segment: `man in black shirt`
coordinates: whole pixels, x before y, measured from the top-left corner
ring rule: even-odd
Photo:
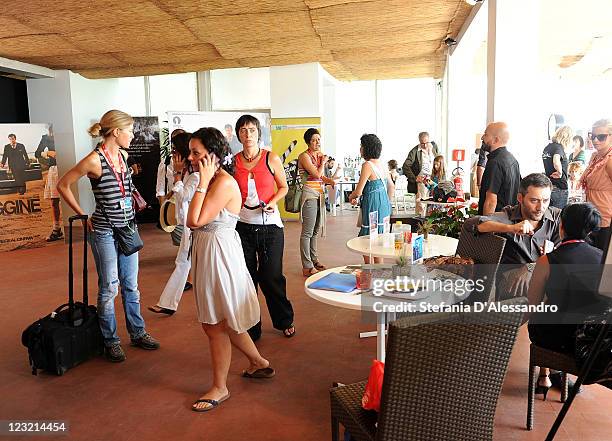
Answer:
[[[478,214],[491,214],[500,210],[507,205],[516,205],[521,178],[519,164],[512,154],[507,150],[506,145],[509,139],[509,132],[506,124],[502,122],[496,122],[488,125],[482,138],[484,148],[490,152],[488,156],[485,170],[482,178],[479,201]]]
[[[29,159],[24,145],[16,142],[16,134],[9,134],[8,138],[10,142],[9,144],[5,145],[2,159],[1,166],[5,167],[8,160],[8,165],[13,175],[15,182],[15,186],[18,187],[19,194],[22,195],[26,193],[25,171],[29,166]]]
[[[572,141],[572,132],[570,126],[563,126],[557,130],[549,144],[543,149],[542,157],[545,173],[551,180],[553,187],[550,204],[552,207],[556,207],[562,209],[567,205],[569,193],[568,188],[568,160],[564,150],[563,144],[569,145]]]

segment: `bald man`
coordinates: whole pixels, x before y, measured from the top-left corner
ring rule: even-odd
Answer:
[[[489,153],[485,169],[482,178],[480,192],[478,212],[481,215],[489,215],[501,211],[506,206],[513,206],[517,204],[517,199],[521,178],[519,164],[512,154],[506,148],[509,138],[509,131],[505,122],[495,122],[488,125],[482,138],[483,146]]]

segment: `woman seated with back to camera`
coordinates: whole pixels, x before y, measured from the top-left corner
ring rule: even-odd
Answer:
[[[562,241],[555,250],[542,256],[538,260],[529,286],[528,295],[530,305],[538,305],[546,299],[546,305],[557,305],[557,311],[539,312],[530,316],[528,328],[531,341],[537,345],[556,352],[574,354],[575,332],[578,324],[583,323],[587,315],[603,311],[604,305],[601,297],[597,294],[602,267],[602,251],[587,242],[587,237],[598,228],[601,216],[596,207],[590,203],[574,203],[566,206],[561,212],[560,233]],[[549,375],[548,368],[541,368],[538,380],[537,394],[543,394],[545,399],[548,390],[555,380],[556,385],[560,384],[560,373]]]

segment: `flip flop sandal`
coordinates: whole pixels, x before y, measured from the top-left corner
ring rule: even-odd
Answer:
[[[290,338],[294,336],[296,332],[294,324],[291,324],[289,327],[283,330],[283,334],[286,338]],[[287,332],[291,330],[292,328],[293,330],[293,332]]]
[[[172,315],[176,312],[175,311],[167,308],[150,306],[147,309],[155,313],[160,314]]]
[[[242,376],[246,378],[262,379],[271,378],[275,376],[275,371],[272,367],[268,366],[268,367],[255,370],[255,371],[250,373],[246,370],[243,371]]]
[[[194,402],[191,409],[195,412],[207,412],[214,409],[220,405],[223,401],[227,400],[230,396],[229,392],[227,395],[223,397],[218,400],[208,399],[199,399]],[[200,403],[205,403],[210,404],[210,406],[202,407],[201,408],[195,407]]]
[[[315,264],[314,262],[314,266],[317,270],[321,271],[327,269],[325,265],[321,264],[320,262],[316,262]]]

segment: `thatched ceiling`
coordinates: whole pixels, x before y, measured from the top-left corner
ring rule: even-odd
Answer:
[[[234,67],[254,67],[319,62],[339,80],[356,80],[442,76],[445,62],[444,38],[456,36],[472,8],[463,0],[166,0],[0,0],[0,56],[55,69],[69,69],[89,78],[103,78],[174,73]]]

